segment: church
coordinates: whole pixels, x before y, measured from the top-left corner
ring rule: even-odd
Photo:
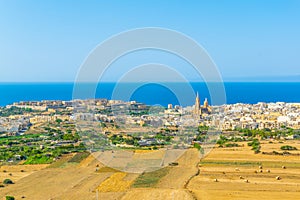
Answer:
[[[203,105],[204,106],[201,106],[200,99],[198,92],[197,93],[195,101],[194,109],[193,114],[197,119],[198,117],[198,119],[202,117],[202,115],[207,114],[211,114],[211,107],[210,107],[207,99],[206,97]]]

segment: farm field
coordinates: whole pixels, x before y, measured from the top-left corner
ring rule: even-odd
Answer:
[[[13,196],[17,199],[24,197],[28,199],[93,199],[96,193],[91,190],[96,188],[100,183],[114,173],[112,172],[98,173],[94,170],[96,165],[102,165],[91,155],[79,163],[73,162],[68,162],[72,157],[74,155],[67,155],[56,162],[48,166],[25,177],[15,181],[15,184],[6,186],[0,190],[0,196],[4,197],[7,195]]]
[[[172,199],[197,199],[201,200],[214,199],[300,199],[300,159],[299,155],[300,143],[296,140],[291,141],[275,142],[261,141],[261,152],[283,152],[280,147],[287,144],[298,148],[289,155],[283,155],[255,154],[245,142],[239,142],[239,147],[214,148],[207,156],[200,161],[197,149],[189,149],[176,161],[177,165],[166,167],[156,171],[139,174],[122,172],[102,165],[96,158],[99,154],[90,155],[87,157],[74,154],[65,155],[57,161],[49,165],[25,165],[1,166],[0,179],[10,178],[16,184],[6,185],[0,189],[0,195],[4,200],[6,195],[13,196],[17,199],[49,199],[119,199],[123,200],[138,199],[161,199],[165,200]],[[275,179],[280,176],[280,180]],[[152,156],[157,154],[149,154]]]
[[[276,155],[254,154],[250,147],[248,147],[246,143],[240,143],[238,144],[244,147],[222,148],[215,148],[207,157],[203,159],[200,165],[200,175],[192,179],[187,188],[192,191],[197,199],[283,199],[300,199],[300,156],[285,155]],[[280,147],[287,144],[297,147],[299,149],[300,146],[299,141],[286,141],[283,143],[270,143],[265,141],[261,141],[262,151],[267,152],[277,151],[280,152]],[[293,154],[296,154],[300,151],[294,151]],[[279,176],[280,180],[275,179]]]
[[[38,165],[8,165],[0,166],[0,180],[9,179],[10,179],[14,182],[18,182],[21,178],[22,179],[31,174],[41,170],[49,166],[48,164],[42,164]]]

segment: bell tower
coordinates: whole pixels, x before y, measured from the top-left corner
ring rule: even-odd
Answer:
[[[201,111],[200,98],[198,92],[197,93],[195,101],[194,110],[194,115],[198,117],[199,117],[200,114],[201,116]]]

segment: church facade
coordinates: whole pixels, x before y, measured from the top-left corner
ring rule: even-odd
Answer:
[[[209,105],[207,98],[205,98],[203,105],[202,107],[201,104],[200,98],[198,92],[197,93],[195,101],[194,109],[193,114],[195,118],[199,119],[203,116],[201,115],[210,114],[211,114],[211,107]]]

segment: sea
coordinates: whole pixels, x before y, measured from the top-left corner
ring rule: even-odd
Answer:
[[[287,102],[300,103],[300,82],[225,82],[224,85],[226,97],[226,104],[244,103],[251,104],[255,104],[259,102]],[[73,99],[73,95],[74,83],[0,83],[0,106],[5,106],[15,102],[26,101],[57,100],[63,100],[67,101]],[[130,96],[130,100],[144,103],[148,105],[157,105],[166,106],[169,104],[185,106],[194,105],[195,99],[190,97],[183,105],[179,103],[178,95],[174,94],[169,88],[157,83],[147,83],[137,88]],[[95,95],[95,98],[102,98],[111,99],[114,90],[117,84],[124,84],[123,88],[136,83],[98,83]],[[189,84],[195,93],[198,92],[202,103],[206,97],[210,103],[211,96],[206,83],[202,82],[191,82]],[[185,83],[170,83],[179,88]],[[122,100],[129,100],[127,99],[119,99]]]

